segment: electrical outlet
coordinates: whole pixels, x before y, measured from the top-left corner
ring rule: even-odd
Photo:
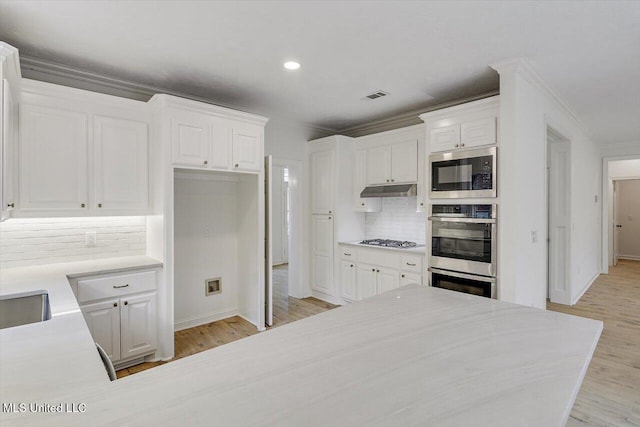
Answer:
[[[85,232],[85,244],[87,247],[96,246],[97,240],[97,235],[95,231]]]

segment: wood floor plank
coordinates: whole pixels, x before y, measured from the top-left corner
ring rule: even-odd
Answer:
[[[195,354],[258,333],[254,325],[240,317],[237,316],[180,331],[174,333],[175,360]],[[274,268],[273,280],[274,286],[274,296],[273,300],[274,310],[274,323],[273,328],[329,310],[338,306],[311,297],[302,299],[291,298],[288,294],[288,265],[285,264]],[[117,371],[118,379],[130,375],[164,364],[170,362],[148,362]]]
[[[573,427],[596,426],[640,426],[640,261],[621,260],[616,267],[611,267],[608,275],[601,275],[575,306],[566,306],[558,304],[548,303],[547,308],[551,310],[604,321],[604,329],[570,416],[567,426]]]

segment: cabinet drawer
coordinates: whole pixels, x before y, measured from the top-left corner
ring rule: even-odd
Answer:
[[[387,267],[391,268],[398,269],[399,265],[399,260],[400,256],[392,251],[383,249],[360,249],[358,252],[358,263],[364,263],[371,264],[375,266],[383,267]]]
[[[357,248],[352,247],[348,246],[340,246],[340,256],[342,260],[356,261],[357,259]]]
[[[416,255],[402,255],[401,260],[401,268],[403,271],[416,273],[421,275],[422,271],[422,256]]]
[[[143,272],[88,279],[77,280],[77,297],[79,303],[106,298],[117,297],[129,294],[147,291],[152,291],[156,289],[156,271],[146,271]]]

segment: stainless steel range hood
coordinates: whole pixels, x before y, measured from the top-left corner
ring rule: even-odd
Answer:
[[[394,184],[390,185],[368,186],[360,193],[360,197],[364,198],[377,197],[400,197],[417,196],[417,188],[416,184]]]

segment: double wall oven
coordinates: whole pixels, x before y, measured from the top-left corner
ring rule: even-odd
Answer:
[[[432,205],[429,218],[429,233],[431,237],[431,242],[429,250],[429,273],[431,286],[484,296],[491,298],[496,298],[496,265],[497,253],[496,212],[497,208],[495,204],[448,204],[446,205]]]

